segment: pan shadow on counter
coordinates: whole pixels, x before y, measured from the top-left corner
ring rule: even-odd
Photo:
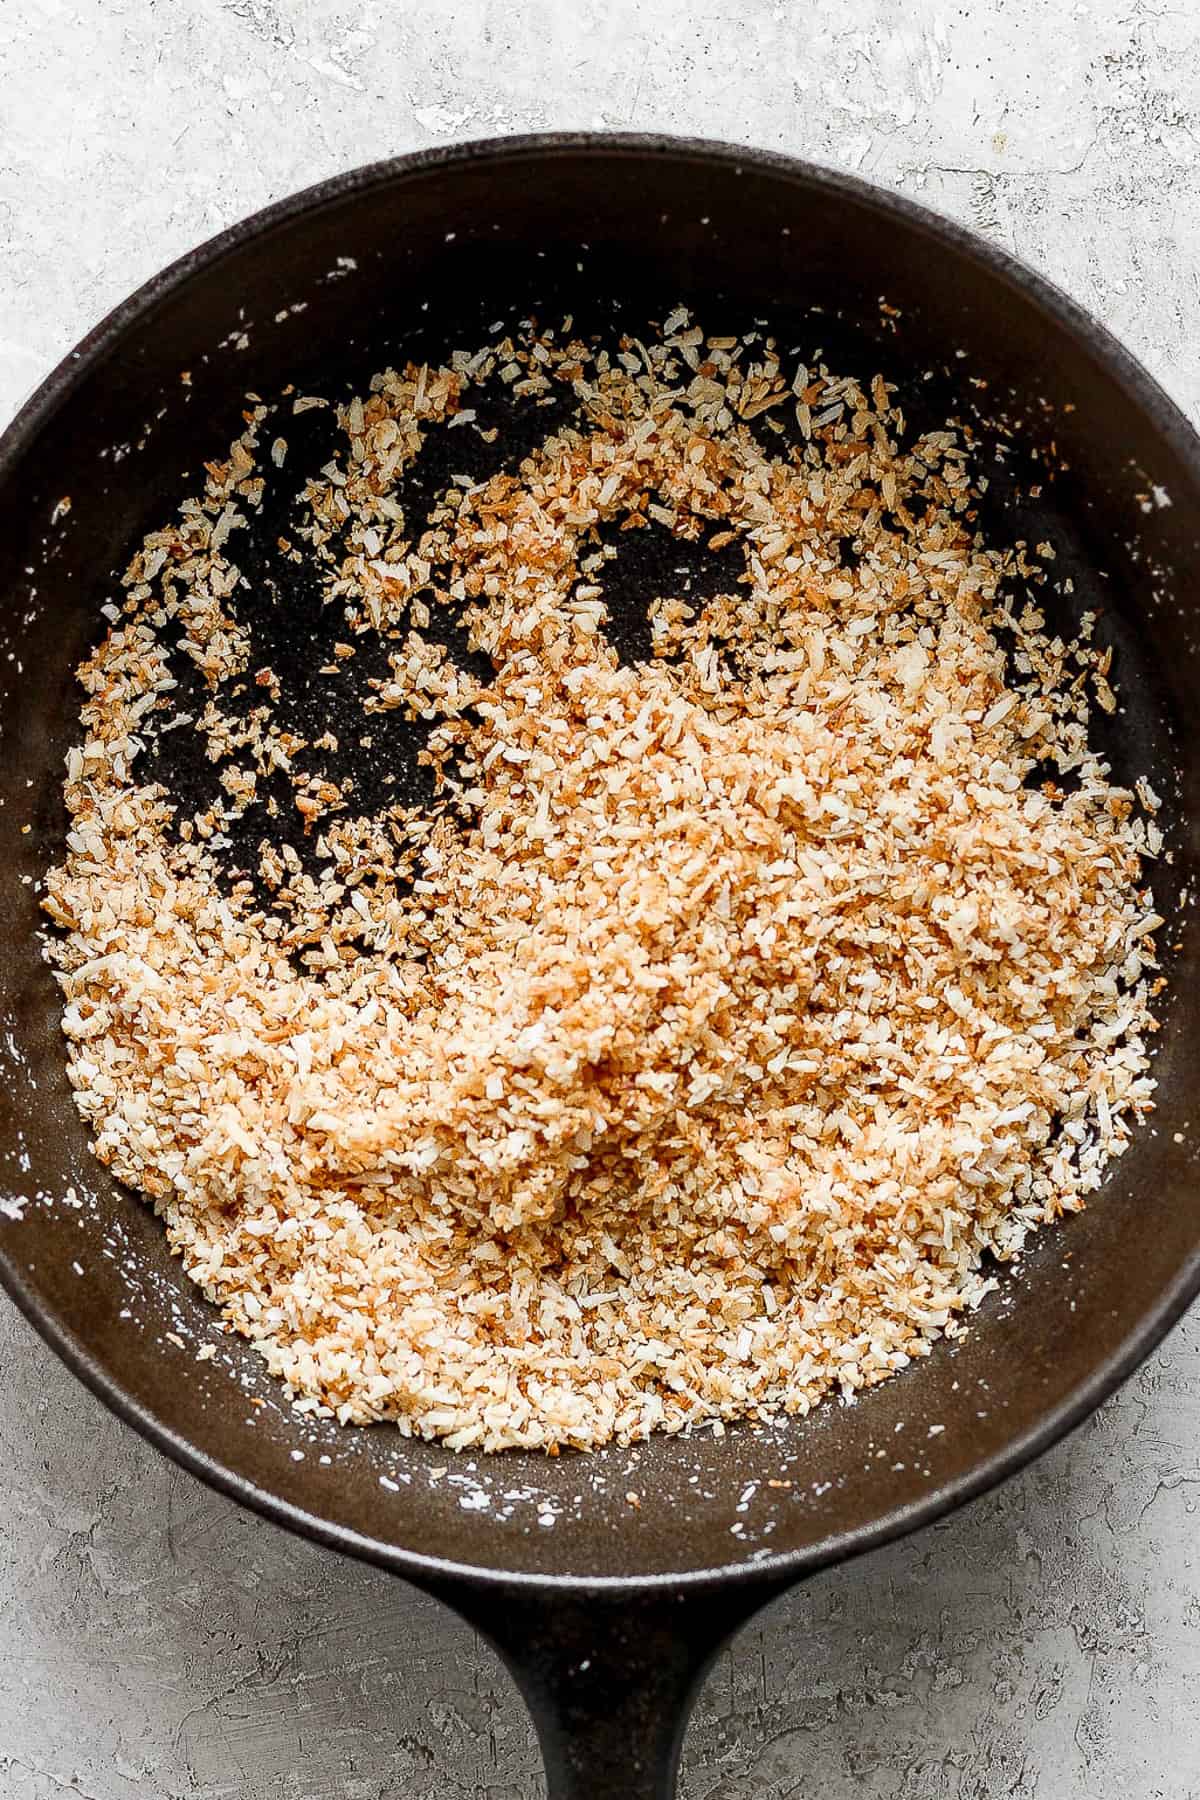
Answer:
[[[0,1791],[10,1800],[73,1792],[98,1800],[335,1800],[532,1800],[544,1790],[534,1738],[508,1674],[468,1627],[417,1591],[284,1534],[183,1475],[102,1409],[3,1302],[0,1359],[8,1372],[0,1413],[6,1501],[0,1521]],[[819,1576],[767,1609],[723,1653],[703,1688],[686,1744],[681,1792],[691,1800],[1035,1800],[1189,1800],[1200,1765],[1200,1728],[1191,1698],[1200,1679],[1200,1623],[1193,1544],[1200,1475],[1182,1448],[1196,1437],[1195,1402],[1180,1371],[1200,1344],[1200,1321],[1190,1319],[1091,1423],[995,1494],[911,1539]]]

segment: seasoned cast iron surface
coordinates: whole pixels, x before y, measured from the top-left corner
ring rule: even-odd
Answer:
[[[1194,875],[1200,765],[1190,725],[1200,703],[1200,663],[1191,594],[1200,488],[1193,442],[1161,396],[1053,300],[1015,283],[1000,264],[905,206],[750,155],[605,144],[467,152],[332,187],[326,197],[199,259],[78,366],[0,451],[0,724],[0,862],[5,882],[0,955],[0,1269],[22,1304],[93,1383],[196,1469],[281,1519],[398,1568],[421,1569],[425,1558],[541,1576],[642,1577],[762,1563],[790,1551],[794,1573],[902,1527],[998,1474],[1112,1383],[1195,1289],[1200,1243],[1190,1131],[1200,1026],[1193,934],[1183,933],[1159,1064],[1159,1112],[1084,1216],[1043,1237],[982,1310],[970,1335],[849,1406],[828,1404],[810,1419],[578,1456],[465,1459],[383,1429],[345,1429],[293,1415],[249,1348],[213,1334],[215,1315],[169,1257],[158,1221],[92,1161],[66,1084],[53,985],[37,951],[37,881],[62,842],[61,759],[76,733],[79,694],[72,677],[137,542],[200,485],[196,472],[236,434],[245,392],[350,394],[390,360],[480,345],[495,321],[573,312],[581,328],[650,321],[681,301],[714,333],[765,320],[780,342],[840,372],[900,380],[912,431],[953,416],[1013,433],[1000,461],[991,428],[982,455],[990,485],[980,524],[993,541],[1053,542],[1065,629],[1084,608],[1099,609],[1123,703],[1102,739],[1120,777],[1146,773],[1164,796],[1177,859],[1157,879],[1160,911]],[[349,680],[313,681],[322,643],[344,634],[340,612],[271,548],[300,482],[328,456],[330,416],[316,411],[286,420],[287,472],[232,553],[252,580],[256,657],[282,677],[280,717],[311,738],[351,707]],[[644,653],[646,604],[659,588],[730,580],[660,532],[627,533],[604,579],[621,654]],[[553,412],[521,404],[489,449],[470,433],[432,434],[407,498],[427,505],[449,473],[488,473],[493,455],[511,467],[547,431]],[[391,715],[374,716],[372,756],[349,763],[359,806],[411,796],[418,732]],[[158,772],[187,806],[206,803],[216,777],[191,733],[174,731],[158,754]],[[196,1347],[217,1340],[216,1360],[198,1366]],[[240,856],[263,834],[251,814]]]

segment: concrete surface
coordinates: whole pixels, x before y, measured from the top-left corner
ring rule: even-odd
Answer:
[[[97,316],[170,257],[259,204],[347,165],[450,137],[559,126],[639,127],[704,133],[790,149],[895,186],[968,221],[1054,276],[1125,338],[1193,415],[1200,413],[1197,319],[1200,254],[1200,12],[1186,0],[996,0],[961,6],[883,0],[342,0],[0,0],[0,414],[5,415]],[[530,1732],[509,1682],[467,1629],[420,1597],[265,1527],[173,1470],[99,1409],[4,1305],[0,1321],[0,1800],[380,1800],[526,1800],[542,1791]],[[1200,1319],[1193,1318],[1093,1424],[1000,1494],[914,1541],[817,1580],[744,1633],[707,1683],[688,1743],[683,1791],[694,1800],[852,1800],[1189,1800],[1200,1792],[1200,1601],[1194,1516],[1200,1492]]]

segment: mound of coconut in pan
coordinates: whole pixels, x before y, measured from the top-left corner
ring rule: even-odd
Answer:
[[[1147,1055],[1155,926],[1143,870],[1162,834],[1088,747],[1089,703],[1115,704],[1087,616],[1075,645],[1048,636],[1023,554],[981,541],[968,449],[952,429],[914,434],[881,376],[865,390],[761,341],[707,337],[679,310],[656,341],[594,342],[532,327],[445,366],[390,369],[336,410],[310,395],[250,405],[246,429],[177,518],[144,540],[104,641],[79,673],[87,696],[65,786],[72,829],[47,891],[73,1086],[100,1160],[154,1203],[188,1272],[307,1408],[478,1448],[592,1446],[710,1420],[793,1412],[886,1378],[959,1324],[1031,1228],[1081,1206],[1152,1101]],[[689,578],[657,588],[622,655],[610,627],[605,572],[650,538],[676,544]],[[307,708],[299,724],[264,648],[267,614],[288,639],[288,570],[317,591],[320,629],[291,625]],[[331,456],[297,496],[287,437],[320,409]],[[493,472],[419,486],[423,452],[471,443]],[[530,454],[505,468],[495,396],[533,420]],[[164,777],[180,753],[210,775],[209,804],[190,808]],[[250,554],[273,498],[287,493],[270,581]],[[405,790],[392,730],[417,772]]]

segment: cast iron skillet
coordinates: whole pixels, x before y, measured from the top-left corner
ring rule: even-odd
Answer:
[[[61,842],[60,770],[77,725],[73,669],[101,627],[99,610],[141,534],[196,488],[199,463],[228,444],[246,389],[271,397],[287,381],[336,393],[393,357],[478,343],[484,326],[530,312],[642,326],[685,299],[711,331],[765,319],[784,343],[824,352],[837,369],[900,379],[914,424],[956,414],[1010,434],[1000,458],[988,450],[990,531],[1055,544],[1063,621],[1099,609],[1123,696],[1106,743],[1120,775],[1147,774],[1163,796],[1174,859],[1156,877],[1160,910],[1172,912],[1195,872],[1200,804],[1200,646],[1192,585],[1199,571],[1200,445],[1182,417],[1130,356],[1066,298],[1000,253],[906,201],[783,158],[686,141],[576,135],[472,144],[364,168],[266,210],[181,260],[113,312],[47,380],[0,442],[0,810],[2,1043],[0,1277],[33,1324],[101,1398],[190,1470],[280,1523],[432,1589],[474,1622],[504,1654],[533,1709],[554,1796],[670,1794],[689,1695],[726,1634],[792,1581],[926,1523],[1011,1473],[1083,1418],[1148,1353],[1200,1288],[1200,1211],[1194,1195],[1193,1070],[1200,1058],[1200,982],[1195,935],[1179,929],[1157,1066],[1159,1111],[1084,1215],[1041,1240],[985,1304],[971,1333],[848,1408],[831,1403],[807,1421],[552,1459],[519,1453],[471,1462],[383,1429],[345,1431],[292,1415],[250,1351],[224,1340],[215,1361],[196,1363],[197,1343],[215,1340],[212,1313],[169,1258],[158,1223],[90,1159],[63,1073],[55,992],[39,956],[37,882]],[[292,659],[289,694],[306,731],[321,707],[305,684],[309,636],[327,628],[302,581],[280,581],[270,556],[285,502],[270,501],[239,557],[253,575],[263,640]],[[612,609],[627,645],[672,546],[652,546],[617,563]],[[497,457],[517,460],[531,429],[503,416]],[[183,753],[168,773],[185,795],[207,778]],[[329,453],[296,422],[294,465]],[[444,478],[464,450],[441,447],[424,479]],[[361,775],[412,755],[399,739]]]

